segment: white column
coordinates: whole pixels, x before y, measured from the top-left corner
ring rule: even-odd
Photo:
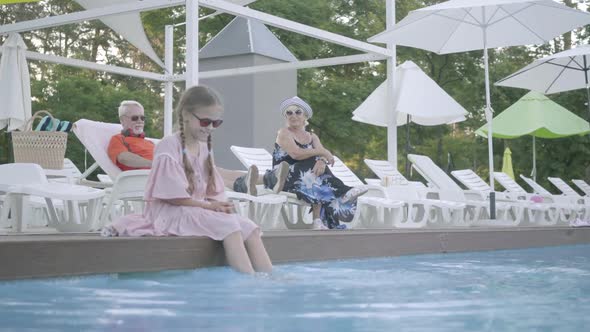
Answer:
[[[167,79],[164,91],[165,95],[164,102],[164,136],[170,135],[172,133],[173,115],[173,88],[174,82],[171,80],[171,76],[174,74],[173,69],[173,33],[174,25],[165,25],[165,68]]]
[[[387,84],[387,104],[391,106],[391,109],[387,133],[387,155],[388,161],[397,167],[397,115],[394,108],[395,75],[396,71],[396,47],[394,43],[387,43],[387,49],[392,50],[392,55],[388,57],[386,62],[387,64],[386,72]],[[386,0],[386,30],[389,30],[393,28],[395,23],[395,0]]]
[[[186,0],[186,77],[185,75],[186,88],[196,85],[198,85],[199,59],[198,60],[199,53],[198,30],[199,32],[198,22],[199,22],[198,18],[199,0]]]

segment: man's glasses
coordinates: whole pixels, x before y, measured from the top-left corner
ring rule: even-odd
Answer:
[[[303,113],[302,110],[298,109],[294,112],[290,110],[289,110],[284,113],[288,116],[290,116],[294,114],[299,115],[301,115]]]
[[[205,118],[200,118],[195,114],[191,113],[191,115],[192,115],[200,121],[200,126],[203,127],[207,127],[212,124],[213,128],[216,128],[220,126],[223,122],[224,121],[220,119],[216,120],[213,120]]]
[[[145,121],[145,117],[144,115],[138,116],[140,115],[134,115],[132,116],[127,116],[132,120],[130,121],[136,122],[140,119],[142,120],[140,121]]]

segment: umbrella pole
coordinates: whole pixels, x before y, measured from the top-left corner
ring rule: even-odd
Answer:
[[[490,188],[491,188],[489,200],[490,202],[490,219],[496,219],[495,206],[495,202],[494,179],[493,174],[494,170],[493,163],[493,152],[492,129],[492,117],[490,97],[489,74],[487,42],[487,35],[485,27],[483,31],[484,41],[484,59],[485,81],[486,104],[485,113],[486,118],[488,125],[488,147],[489,169]],[[484,10],[484,22],[485,20],[485,8]]]
[[[535,142],[535,136],[533,136],[533,170],[531,173],[532,178],[533,176],[533,181],[537,181],[537,147]]]
[[[406,154],[405,174],[409,179],[410,173],[410,169],[408,156],[410,153],[410,116],[408,113],[407,117],[406,130]]]
[[[589,116],[588,117],[588,121],[590,121],[590,87],[588,75],[588,68],[587,59],[586,55],[583,55],[584,68],[585,80],[587,96],[587,107]]]

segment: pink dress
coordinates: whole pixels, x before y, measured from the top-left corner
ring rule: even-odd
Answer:
[[[121,236],[204,236],[217,240],[222,240],[229,235],[237,231],[241,231],[243,239],[247,239],[258,226],[249,219],[238,215],[212,211],[200,207],[178,206],[167,203],[162,200],[189,198],[203,202],[206,198],[218,200],[225,200],[223,180],[217,170],[213,170],[217,192],[207,192],[208,175],[207,158],[209,154],[206,143],[200,142],[200,151],[199,156],[188,155],[195,171],[194,182],[194,191],[191,197],[187,192],[188,184],[182,164],[182,151],[180,136],[176,134],[165,138],[156,146],[152,168],[147,182],[145,195],[146,205],[142,215],[128,215],[120,218],[111,225]]]

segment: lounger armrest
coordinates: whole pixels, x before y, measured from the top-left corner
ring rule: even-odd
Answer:
[[[113,186],[113,183],[108,183],[95,181],[83,179],[82,179],[78,181],[79,186],[80,185],[82,185],[100,189],[109,188]]]
[[[367,187],[368,190],[365,196],[380,197],[387,197],[386,188],[380,185],[368,184]]]

